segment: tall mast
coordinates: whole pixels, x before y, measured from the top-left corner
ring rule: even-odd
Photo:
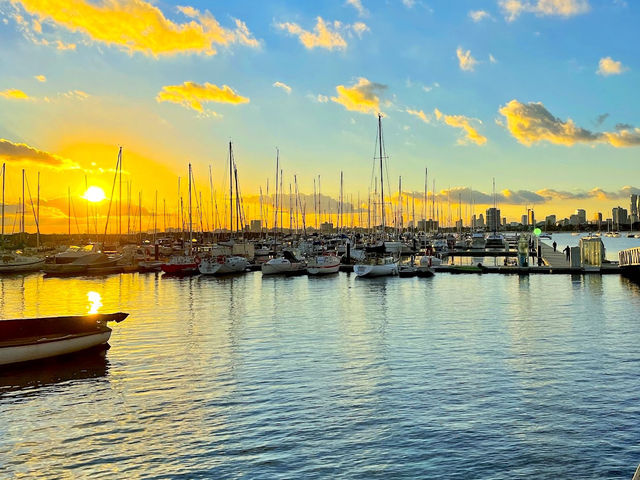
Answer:
[[[381,193],[382,221],[382,228],[383,238],[384,240],[385,224],[386,224],[385,219],[384,191],[383,159],[382,128],[381,122],[382,114],[378,114],[378,122],[379,144],[380,175]]]
[[[314,176],[313,183],[313,194],[314,208],[315,226],[316,231],[318,228],[318,216],[317,209],[316,188],[316,181]]]
[[[279,164],[279,151],[276,146],[276,167],[275,190],[275,199],[274,226],[276,237],[278,230],[278,186]]]
[[[402,185],[402,179],[400,175],[399,177],[399,210],[398,229],[398,233],[401,234],[403,225],[403,206]]]
[[[139,229],[140,241],[140,245],[142,245],[142,218],[141,199],[141,191],[139,191],[139,205],[138,203],[139,211]]]
[[[40,224],[40,172],[38,172],[37,181],[37,212],[36,216],[37,234],[37,248],[41,247],[40,246],[40,232],[39,228]]]
[[[155,193],[155,197],[154,218],[154,224],[153,243],[155,246],[156,242],[157,222],[158,198],[158,192],[156,189]]]
[[[188,254],[191,255],[193,243],[192,238],[192,194],[191,190],[192,188],[192,167],[190,162],[188,167],[189,173],[189,211],[188,209],[189,217],[189,243]]]
[[[1,227],[2,243],[2,247],[4,247],[4,243],[5,237],[4,238],[5,215],[5,183],[6,165],[7,164],[3,163],[2,170],[2,203],[1,208],[2,212]]]
[[[424,210],[425,229],[425,233],[426,231],[427,212],[428,194],[428,170],[429,169],[425,168],[425,173],[424,194],[424,205],[423,212]]]
[[[232,147],[232,143],[230,140],[229,145],[229,183],[230,205],[230,238],[233,234],[233,176],[233,164]]]
[[[279,177],[280,182],[279,189],[280,199],[279,203],[280,207],[280,228],[282,232],[283,230],[283,173],[281,168],[280,173],[280,179]]]
[[[22,204],[21,213],[21,222],[22,226],[21,231],[23,234],[26,233],[25,216],[25,171],[26,170],[22,169],[22,195],[21,206]]]
[[[122,147],[120,147],[119,152],[119,204],[118,215],[119,219],[118,226],[118,236],[119,236],[118,240],[121,241],[122,229]]]
[[[341,230],[344,228],[343,221],[343,171],[341,171],[340,174],[340,195],[339,216],[339,220],[338,222]]]
[[[68,234],[70,237],[71,233],[71,200],[70,187],[68,187]]]

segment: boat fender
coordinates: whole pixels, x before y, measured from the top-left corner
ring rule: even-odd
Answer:
[[[194,260],[197,265],[199,265],[201,262],[201,258],[199,256],[195,256]]]
[[[222,264],[224,264],[225,260],[224,256],[223,255],[219,255],[217,258],[217,263]]]

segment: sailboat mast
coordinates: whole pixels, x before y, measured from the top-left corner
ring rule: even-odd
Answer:
[[[189,243],[188,254],[191,255],[193,243],[192,234],[193,236],[192,227],[192,166],[190,162],[188,167],[189,173],[189,211],[188,209],[189,217]]]
[[[2,170],[2,203],[1,207],[2,211],[1,227],[2,243],[2,247],[4,247],[5,234],[4,230],[5,224],[5,181],[6,169],[6,165],[7,164],[3,163]]]
[[[70,187],[68,187],[68,234],[70,237],[71,233],[71,202]]]
[[[119,204],[118,215],[119,219],[118,226],[118,231],[119,241],[121,241],[122,229],[122,147],[120,147],[119,154]]]
[[[37,248],[41,247],[40,246],[40,231],[39,227],[40,223],[40,172],[38,172],[37,179],[37,212],[36,216],[37,234],[36,240]]]
[[[22,169],[22,194],[21,207],[22,205],[21,212],[21,222],[22,226],[21,231],[23,234],[26,233],[25,216],[25,171],[26,170]]]
[[[230,204],[230,239],[233,234],[233,164],[232,147],[232,143],[230,140],[229,145],[229,188],[230,200],[229,198]]]
[[[380,173],[381,195],[382,221],[382,229],[383,237],[384,239],[385,225],[385,215],[384,194],[383,155],[382,132],[382,127],[381,122],[382,114],[378,114],[378,122],[379,144],[379,149]]]

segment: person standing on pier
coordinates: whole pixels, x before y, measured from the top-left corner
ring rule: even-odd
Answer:
[[[565,249],[562,251],[564,252],[566,256],[566,260],[569,261],[570,257],[570,249],[568,245],[567,245]]]
[[[557,247],[557,243],[554,241],[552,244],[553,250],[555,254]]]

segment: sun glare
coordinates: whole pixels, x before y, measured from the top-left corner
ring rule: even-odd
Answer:
[[[100,187],[94,186],[90,186],[86,191],[82,197],[90,202],[100,202],[106,198],[104,191]]]

